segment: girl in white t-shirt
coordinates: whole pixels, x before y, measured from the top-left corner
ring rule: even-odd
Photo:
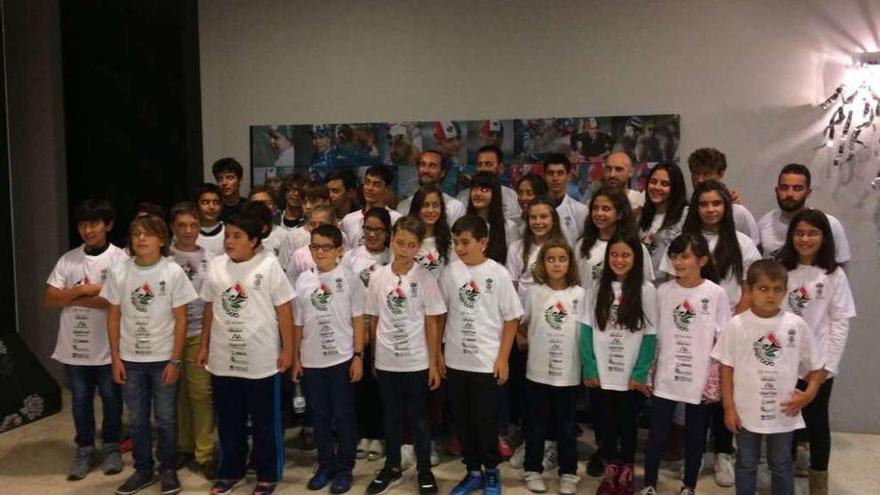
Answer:
[[[504,217],[503,199],[500,180],[496,175],[490,172],[479,172],[474,175],[471,186],[467,208],[467,215],[477,215],[488,223],[489,231],[489,239],[485,255],[503,266],[506,262],[507,247],[519,237],[519,231],[515,222]]]
[[[657,350],[653,384],[648,388],[653,392],[650,429],[645,458],[645,474],[643,495],[656,495],[657,477],[662,450],[670,429],[675,409],[680,403],[685,405],[685,469],[683,494],[692,495],[695,490],[705,444],[708,409],[706,394],[712,368],[710,354],[721,328],[730,317],[730,309],[725,290],[710,280],[717,277],[712,266],[707,240],[698,234],[682,234],[671,242],[668,251],[677,277],[657,288]]]
[[[670,242],[681,233],[683,224],[688,213],[687,192],[684,177],[681,169],[673,162],[663,162],[654,166],[648,176],[646,193],[647,198],[639,219],[639,236],[651,256],[652,264],[655,274],[660,274],[660,263]]]
[[[222,452],[212,493],[228,493],[245,475],[246,467],[248,420],[250,416],[254,458],[258,479],[255,491],[264,494],[271,493],[282,476],[284,455],[282,437],[280,401],[282,373],[290,367],[293,358],[292,299],[296,295],[274,255],[259,249],[263,226],[259,219],[246,213],[232,215],[225,223],[226,252],[212,261],[200,295],[206,302],[198,362],[212,374],[212,387],[220,446]]]
[[[651,282],[644,280],[642,244],[636,235],[616,234],[610,239],[598,290],[588,293],[586,310],[582,316],[581,352],[584,374],[584,384],[589,387],[598,425],[596,430],[606,463],[603,478],[599,489],[601,493],[631,493],[637,434],[637,418],[643,399],[647,374],[653,360],[656,342],[656,325],[658,320],[655,288]]]
[[[529,348],[525,390],[525,445],[524,480],[529,491],[545,492],[542,463],[548,431],[548,410],[554,410],[559,424],[550,426],[558,439],[560,493],[575,493],[578,482],[576,444],[576,405],[581,392],[581,361],[578,349],[579,323],[586,301],[584,289],[580,286],[573,251],[562,235],[545,241],[537,253],[537,260],[531,271],[535,284],[528,291],[519,330],[520,335],[527,338]]]
[[[425,227],[425,236],[420,250],[415,261],[425,268],[437,278],[450,259],[451,253],[451,233],[447,215],[446,208],[441,189],[436,184],[428,184],[421,187],[415,192],[408,215],[419,219]]]
[[[130,248],[135,256],[111,268],[100,294],[110,304],[107,323],[114,380],[123,385],[123,396],[129,411],[130,431],[134,443],[133,452],[135,472],[117,491],[130,492],[154,482],[150,410],[155,415],[158,433],[158,458],[160,462],[160,480],[163,492],[180,488],[175,472],[177,457],[177,393],[187,328],[186,305],[196,299],[197,295],[182,268],[166,257],[170,236],[163,220],[151,215],[141,215],[130,224]]]
[[[392,229],[391,246],[394,256],[392,263],[379,268],[371,277],[365,312],[372,316],[370,330],[375,359],[374,365],[383,403],[386,450],[386,463],[367,489],[368,493],[382,493],[401,481],[401,451],[405,413],[411,423],[417,461],[419,491],[437,487],[431,470],[430,455],[431,441],[427,411],[429,391],[439,387],[441,378],[438,366],[441,316],[447,311],[435,277],[415,261],[426,231],[420,220],[410,216],[400,218]]]
[[[828,374],[816,397],[802,412],[806,426],[806,437],[809,441],[810,477],[811,486],[815,483],[827,485],[828,467],[831,440],[828,410],[832,387],[848,337],[850,319],[857,315],[847,275],[835,260],[835,247],[833,234],[826,215],[822,211],[809,209],[796,214],[790,223],[786,237],[786,241],[780,253],[780,260],[789,271],[786,309],[804,318],[814,335],[817,344],[821,362]],[[800,381],[797,387],[804,389],[807,383]]]
[[[603,186],[593,194],[589,206],[590,213],[585,222],[583,235],[574,247],[578,258],[577,263],[582,284],[587,290],[596,289],[601,275],[608,241],[617,232],[636,233],[635,217],[626,195],[621,189]],[[643,248],[643,259],[645,279],[650,281],[654,279],[654,274],[647,248]]]
[[[544,197],[534,199],[527,207],[522,210],[526,212],[526,226],[523,237],[515,241],[509,246],[506,265],[522,302],[525,305],[527,291],[533,284],[532,272],[537,262],[538,253],[543,243],[550,239],[555,238],[565,239],[556,210]]]

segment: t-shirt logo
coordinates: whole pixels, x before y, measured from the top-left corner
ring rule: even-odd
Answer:
[[[377,265],[373,264],[363,270],[359,273],[359,277],[364,286],[367,287],[369,286],[370,276],[375,270],[376,266]]]
[[[480,297],[481,293],[479,287],[475,281],[471,280],[463,285],[458,291],[460,300],[463,305],[468,308],[471,309],[475,308],[476,304]]]
[[[774,335],[771,333],[757,340],[753,345],[754,354],[760,363],[769,366],[774,366],[776,361],[781,354],[782,347]]]
[[[439,268],[440,264],[440,259],[439,254],[433,251],[429,251],[422,256],[417,257],[416,261],[429,271],[433,272]]]
[[[795,289],[789,293],[788,299],[789,305],[792,310],[792,312],[799,316],[802,316],[810,302],[812,298],[804,285],[800,287]]]
[[[546,309],[544,313],[546,323],[554,330],[560,330],[568,318],[569,314],[566,310],[562,302],[558,301]]]
[[[221,304],[223,309],[228,316],[236,318],[240,317],[240,313],[246,306],[248,297],[244,288],[238,282],[235,285],[225,290],[221,296]]]
[[[609,314],[609,322],[612,326],[618,322],[618,316],[619,312],[623,299],[621,294],[620,296],[616,297],[612,303]]]
[[[146,312],[151,302],[155,296],[149,284],[145,282],[142,286],[140,286],[130,293],[130,299],[135,310],[139,312]]]
[[[689,327],[694,321],[696,314],[694,309],[687,300],[685,300],[673,310],[673,318],[675,326],[680,330],[687,331]]]
[[[403,290],[398,286],[386,295],[386,306],[391,313],[395,315],[401,315],[406,308],[407,302],[406,296]]]
[[[646,247],[652,256],[657,248],[656,237],[656,233],[650,233],[642,238],[642,242]]]
[[[182,267],[183,270],[189,280],[192,281],[196,275],[197,271],[191,262],[187,261]]]
[[[327,311],[332,298],[332,293],[329,287],[322,282],[311,294],[311,302],[314,308],[318,311]]]
[[[594,282],[595,281],[600,279],[604,264],[604,261],[598,263],[592,267],[591,272],[591,278]]]

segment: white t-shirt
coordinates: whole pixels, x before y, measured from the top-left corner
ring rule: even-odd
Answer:
[[[755,245],[760,242],[760,232],[754,217],[748,209],[741,204],[733,203],[732,208],[732,213],[736,230],[744,234],[754,241]]]
[[[585,239],[580,239],[574,249],[579,271],[581,282],[585,287],[589,284],[588,290],[597,290],[601,277],[604,266],[604,260],[608,242],[604,240],[597,239],[591,248],[587,259],[580,257],[581,247]],[[642,244],[643,270],[643,279],[646,281],[653,281],[655,277],[650,254],[645,246]]]
[[[677,280],[672,280],[657,287],[657,303],[659,314],[657,329],[657,356],[654,383],[654,395],[670,400],[695,404],[700,404],[709,375],[710,354],[720,330],[730,318],[730,306],[724,289],[708,280],[693,288],[682,287]]]
[[[505,218],[514,222],[514,226],[522,222],[522,211],[518,202],[518,194],[511,188],[503,185],[501,186],[502,200],[502,205]],[[470,193],[470,187],[459,192],[457,199],[463,205],[465,212],[469,203]]]
[[[304,328],[300,349],[300,358],[304,368],[327,368],[350,360],[353,355],[354,335],[352,318],[364,315],[365,293],[363,285],[352,272],[338,264],[334,269],[328,272],[321,272],[316,269],[311,269],[305,272],[297,279],[294,291],[297,295],[294,301],[294,324]]]
[[[111,268],[100,295],[111,304],[119,306],[121,311],[119,352],[122,361],[141,362],[157,362],[171,359],[173,351],[175,322],[172,310],[196,300],[198,296],[182,268],[169,258],[161,257],[157,263],[148,267],[141,267],[135,263],[134,258],[129,258]]]
[[[171,246],[170,250],[172,259],[181,267],[192,285],[197,294],[200,292],[210,261],[216,256],[200,246],[195,252],[180,251]],[[193,301],[187,305],[187,338],[201,335],[203,315],[204,311],[205,301],[199,298]]]
[[[528,326],[528,334],[529,350],[527,360],[526,376],[531,381],[553,386],[577,386],[581,381],[581,365],[579,349],[580,327],[579,323],[586,305],[586,296],[583,288],[579,286],[572,286],[562,290],[555,290],[546,285],[533,285],[529,292],[522,319]]]
[[[645,192],[626,188],[626,192],[627,198],[633,211],[636,211],[644,206],[645,198]]]
[[[849,328],[849,319],[856,316],[856,310],[847,275],[839,266],[831,274],[827,274],[823,268],[799,264],[795,270],[789,271],[788,282],[788,296],[784,304],[785,309],[803,318],[813,333],[821,361],[831,375],[836,375],[848,336]]]
[[[222,222],[218,224],[219,226],[219,231],[214,235],[209,236],[205,234],[206,230],[201,228],[196,244],[202,247],[216,256],[222,255],[225,251],[224,241],[225,243],[225,227]],[[208,229],[208,231],[212,231],[212,229]],[[216,230],[217,226],[214,227]]]
[[[807,375],[810,371],[823,368],[812,333],[802,318],[782,310],[774,318],[761,318],[748,310],[735,316],[724,326],[717,344],[712,352],[712,357],[724,365],[733,367],[733,386],[734,402],[743,427],[750,432],[764,434],[785,433],[806,427],[800,412],[794,417],[783,414],[781,404],[789,400],[796,388],[798,378]]]
[[[741,282],[745,280],[747,272],[753,262],[761,259],[761,255],[752,239],[741,232],[736,231],[737,239],[742,258],[742,280],[737,280],[733,268],[729,269],[726,277],[720,281],[720,285],[725,289],[732,310],[739,302],[742,295],[741,286]],[[707,242],[710,252],[714,252],[719,240],[718,234],[705,231],[701,232]],[[664,251],[663,258],[660,265],[661,270],[674,276],[675,272],[668,254]]]
[[[764,253],[765,257],[771,258],[775,257],[784,245],[786,236],[790,221],[783,216],[781,209],[774,209],[763,216],[758,223],[760,234],[760,244]],[[826,213],[835,245],[835,258],[838,263],[847,263],[851,257],[850,248],[844,227],[838,219]]]
[[[440,285],[448,310],[445,334],[445,353],[446,365],[457,370],[492,374],[495,361],[498,357],[505,322],[519,319],[523,311],[507,270],[495,261],[488,259],[479,265],[470,266],[459,260],[449,264],[442,274]]]
[[[294,286],[299,276],[305,272],[316,267],[309,246],[303,246],[295,251],[291,256],[286,267],[285,272],[291,285]]]
[[[276,363],[281,347],[276,307],[290,302],[295,296],[293,289],[274,256],[263,251],[247,261],[236,263],[226,255],[215,258],[211,263],[201,293],[202,299],[212,303],[213,316],[207,369],[214,375],[256,379],[272,376],[278,372]]]
[[[541,245],[533,244],[530,248],[528,258],[528,266],[523,267],[522,252],[524,245],[523,239],[519,239],[511,244],[510,243],[506,262],[506,266],[510,274],[512,282],[515,284],[520,301],[525,309],[527,294],[534,283],[534,279],[532,274],[532,270],[536,264]]]
[[[378,318],[375,346],[375,367],[382,371],[404,372],[421,371],[429,368],[429,354],[426,335],[425,317],[446,314],[446,308],[435,278],[419,264],[414,263],[409,272],[401,277],[394,273],[391,265],[382,266],[371,276],[367,297],[365,313]]]
[[[437,279],[450,260],[442,257],[438,250],[436,242],[436,238],[432,236],[424,238],[422,245],[418,254],[415,258],[416,262],[433,274]],[[450,241],[448,253],[450,259],[457,259]]]
[[[388,264],[391,260],[391,252],[387,248],[381,253],[376,254],[372,253],[364,246],[360,246],[345,253],[342,260],[342,264],[358,276],[365,287],[368,287],[371,275],[380,267]]]
[[[607,390],[627,391],[630,378],[639,354],[644,335],[653,335],[657,333],[656,326],[659,320],[656,299],[656,289],[650,281],[644,281],[641,288],[642,306],[645,318],[645,327],[635,332],[620,326],[616,320],[617,308],[622,300],[622,284],[614,280],[612,287],[614,299],[605,330],[598,328],[595,312],[597,291],[588,291],[588,310],[583,313],[582,322],[592,328],[594,354],[596,359],[601,388]]]
[[[560,222],[560,226],[570,246],[574,246],[583,233],[584,225],[589,214],[589,210],[587,206],[575,200],[570,196],[566,194],[556,209]],[[526,218],[526,225],[528,221]]]
[[[279,257],[283,245],[289,245],[291,232],[274,225],[270,233],[261,243],[264,249],[268,252],[272,253],[274,256]]]
[[[445,193],[442,194],[445,207],[445,211],[447,220],[447,224],[451,227],[457,219],[464,216],[466,209],[465,205],[457,199]],[[410,196],[400,201],[397,206],[397,212],[404,216],[408,216],[413,198],[414,197]]]
[[[347,238],[345,245],[348,251],[363,245],[363,234],[364,214],[364,210],[357,210],[346,215],[342,220],[340,224],[340,228]],[[401,214],[387,207],[386,208],[390,215],[391,225],[393,226],[397,220],[401,217]],[[390,236],[390,232],[386,233]]]
[[[304,226],[300,226],[294,228],[290,230],[290,237],[291,253],[302,247],[310,244],[311,238],[310,232]]]
[[[679,220],[673,225],[661,229],[666,213],[655,213],[650,227],[646,230],[640,230],[639,236],[651,256],[653,270],[658,279],[662,278],[662,271],[660,267],[661,263],[670,243],[681,234],[684,222],[688,213],[688,208],[686,205]]]
[[[64,364],[77,365],[110,365],[111,359],[107,334],[107,310],[77,306],[65,306],[61,309],[57,341],[52,358]],[[47,280],[47,284],[61,290],[94,283],[105,284],[109,269],[129,258],[124,250],[110,244],[105,251],[96,256],[87,255],[82,245],[65,253],[59,259]]]

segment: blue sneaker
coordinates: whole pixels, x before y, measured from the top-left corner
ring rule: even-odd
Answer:
[[[331,494],[342,494],[347,492],[351,489],[353,477],[351,471],[341,471],[336,473],[336,475],[333,479],[330,489]]]
[[[482,471],[469,471],[466,475],[464,479],[457,484],[450,493],[450,495],[468,495],[476,491],[484,488],[484,481]]]
[[[307,488],[313,491],[320,490],[326,486],[334,476],[334,472],[329,468],[319,466],[312,478],[308,481]]]
[[[485,495],[501,495],[502,491],[502,488],[500,480],[500,473],[497,468],[485,469],[485,483],[483,493]]]

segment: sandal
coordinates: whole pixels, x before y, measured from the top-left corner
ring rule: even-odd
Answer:
[[[239,479],[220,479],[215,481],[210,491],[210,495],[226,495],[232,492],[233,488],[242,480]]]
[[[275,490],[277,485],[276,483],[262,482],[258,482],[253,490],[252,495],[271,495]]]

